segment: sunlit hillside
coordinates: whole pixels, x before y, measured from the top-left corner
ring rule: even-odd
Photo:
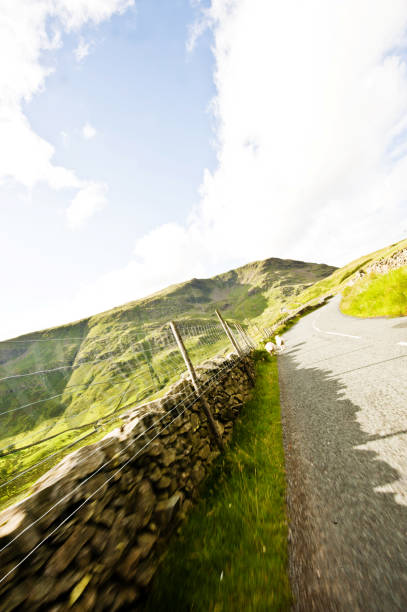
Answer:
[[[363,256],[336,270],[328,276],[305,289],[293,298],[289,299],[286,304],[288,311],[293,311],[307,304],[313,305],[323,298],[343,293],[346,298],[342,303],[341,308],[348,314],[355,314],[359,316],[376,316],[380,315],[395,316],[402,314],[406,298],[401,295],[404,291],[404,274],[399,272],[395,275],[394,282],[391,282],[392,274],[386,279],[381,275],[371,288],[372,296],[376,285],[379,292],[386,292],[386,304],[377,312],[378,305],[368,299],[370,294],[366,294],[369,282],[378,276],[369,274],[370,268],[393,256],[407,248],[407,239],[399,242],[369,254]],[[350,297],[357,295],[362,288],[365,296],[361,298],[364,302],[363,311],[358,312],[350,307]],[[268,324],[280,318],[279,314],[272,321],[268,320]],[[261,316],[258,321],[262,321]]]
[[[194,279],[168,288],[155,294],[74,323],[30,334],[0,343],[0,474],[4,483],[13,475],[27,471],[23,476],[0,489],[0,497],[11,497],[24,481],[28,484],[68,450],[101,437],[120,422],[120,415],[131,407],[158,396],[185,371],[184,365],[167,324],[172,318],[178,322],[186,344],[195,365],[217,354],[230,351],[231,347],[214,314],[215,307],[220,309],[226,318],[247,324],[261,316],[271,320],[273,313],[279,312],[286,302],[305,288],[330,274],[335,269],[325,265],[278,259],[269,259],[250,264],[209,279]]]

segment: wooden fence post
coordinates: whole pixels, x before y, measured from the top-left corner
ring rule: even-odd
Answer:
[[[222,451],[225,450],[225,446],[218,429],[215,420],[214,420],[210,406],[206,398],[202,395],[200,393],[197,377],[194,368],[184,344],[183,340],[175,323],[171,320],[170,325],[171,329],[188,371],[196,394],[199,398],[200,402],[207,417],[209,425],[218,446]]]
[[[240,357],[243,358],[244,354],[242,350],[231,332],[226,322],[218,310],[214,310],[227,336]],[[244,364],[245,369],[248,377],[254,387],[255,382],[250,370],[246,364]]]

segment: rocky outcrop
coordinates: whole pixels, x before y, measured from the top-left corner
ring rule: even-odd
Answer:
[[[376,261],[357,272],[348,283],[349,287],[365,276],[371,273],[384,274],[407,265],[407,248],[394,253],[388,257]]]
[[[123,418],[123,425],[98,442],[82,448],[68,456],[38,481],[31,496],[0,514],[0,610],[4,612],[14,610],[107,610],[111,611],[135,609],[140,598],[150,584],[171,534],[193,504],[198,495],[199,487],[219,451],[211,435],[206,418],[188,380],[184,377],[172,387],[165,397],[135,409]],[[240,361],[233,354],[225,359],[208,362],[196,370],[222,437],[226,441],[230,439],[234,421],[250,389],[246,368],[253,370],[250,358]]]
[[[374,272],[380,274],[384,274],[390,271],[407,265],[407,248],[397,252],[388,257],[384,258],[373,263],[367,268],[367,272]]]

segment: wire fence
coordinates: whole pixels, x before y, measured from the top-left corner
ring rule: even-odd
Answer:
[[[187,371],[169,324],[127,327],[119,335],[116,328],[110,334],[63,338],[33,339],[11,341],[0,344],[0,509],[25,494],[36,480],[72,450],[100,439],[109,431],[123,423],[123,418],[137,407],[162,396]],[[178,328],[192,362],[196,366],[217,356],[221,357],[234,350],[219,321],[207,319],[178,321]],[[251,350],[263,334],[254,328],[246,329],[236,322],[227,324],[240,357]],[[19,348],[15,353],[14,344]]]
[[[66,500],[78,493],[78,491],[94,479],[95,487],[77,506],[54,527],[34,546],[6,571],[0,577],[0,586],[12,574],[69,521],[87,504],[97,495],[106,489],[128,465],[132,462],[155,440],[190,408],[196,403],[223,377],[232,369],[241,363],[245,356],[244,354],[233,360],[225,360],[224,365],[212,376],[202,382],[200,394],[192,391],[161,416],[155,419],[153,423],[141,433],[133,438],[89,476],[80,482],[71,490],[52,504],[43,513],[17,532],[15,536],[0,548],[0,554],[12,547],[18,546],[18,540],[23,537],[26,532],[32,529]],[[136,447],[134,453],[127,459],[99,485],[96,476],[106,470],[107,466],[116,462],[119,457],[128,451],[130,447]],[[89,452],[81,461],[88,461],[91,455]],[[94,453],[104,446],[98,445]],[[106,440],[105,444],[109,444],[110,440]]]
[[[88,461],[112,441],[106,434],[114,428],[125,425],[138,411],[147,410],[150,402],[164,395],[174,398],[174,405],[152,419],[152,423],[136,436],[131,436],[94,471],[25,524],[0,549],[0,555],[9,549],[20,550],[19,541],[52,513],[73,495],[79,500],[68,514],[61,512],[59,523],[52,525],[39,541],[28,550],[11,557],[16,560],[0,573],[0,586],[30,558],[89,502],[106,490],[119,474],[197,402],[202,402],[207,393],[235,367],[244,364],[245,358],[268,333],[265,329],[243,326],[237,322],[225,323],[218,313],[219,320],[199,319],[178,321],[176,326],[190,360],[192,369],[196,368],[199,389],[190,387],[186,395],[179,398],[178,386],[170,387],[189,371],[170,324],[126,327],[118,334],[116,328],[109,334],[42,339],[38,338],[0,343],[0,509],[23,497],[38,479],[73,450],[97,441],[97,445],[77,459],[75,466]],[[202,367],[206,361],[216,359],[216,373]],[[235,353],[233,358],[226,358],[231,351]]]
[[[40,549],[97,496],[104,494],[121,473],[158,438],[198,402],[204,402],[207,393],[237,366],[244,367],[246,357],[261,341],[272,337],[278,324],[270,328],[224,321],[218,313],[218,320],[205,318],[178,321],[176,327],[191,363],[189,368],[171,324],[127,325],[102,335],[92,334],[68,337],[30,338],[0,343],[0,510],[25,496],[35,482],[73,450],[97,441],[99,443],[75,459],[75,469],[108,446],[112,440],[106,433],[117,427],[122,427],[140,411],[151,409],[150,402],[165,395],[175,401],[169,408],[152,415],[152,421],[141,432],[124,439],[113,454],[106,452],[102,464],[68,490],[64,490],[57,496],[50,495],[41,511],[35,514],[0,545],[0,555],[10,553],[10,560],[0,572],[0,591],[14,573]],[[189,372],[190,377],[195,370],[199,384],[180,396],[176,383]],[[26,538],[27,533],[43,524],[49,525],[38,540]],[[205,362],[216,359],[216,371],[203,368]],[[34,542],[27,549],[23,544],[28,541]],[[236,354],[232,358],[226,358],[231,351]],[[48,521],[56,512],[57,519]],[[75,503],[64,503],[74,499]]]

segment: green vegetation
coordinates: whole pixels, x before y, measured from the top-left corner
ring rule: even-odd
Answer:
[[[407,239],[406,239],[355,260],[343,267],[338,269],[329,276],[317,282],[302,292],[286,305],[288,309],[296,309],[303,305],[325,296],[333,296],[343,291],[358,271],[362,270],[370,264],[381,259],[388,257],[401,250],[407,247]]]
[[[240,296],[232,302],[220,303],[219,307],[226,312],[227,316],[256,323],[260,325],[268,325],[280,316],[283,307],[287,305],[306,288],[320,281],[336,270],[335,267],[322,264],[307,263],[293,260],[283,260],[274,258],[252,263],[227,274],[236,274],[244,286]]]
[[[68,374],[55,373],[10,379],[0,384],[4,393],[2,397],[0,449],[0,509],[24,495],[38,478],[69,452],[103,437],[107,432],[121,423],[121,414],[141,403],[162,395],[170,384],[176,381],[185,370],[181,355],[173,344],[168,344],[168,334],[159,328],[133,329],[126,334],[116,331],[105,338],[88,336],[72,349],[71,342],[63,342],[62,330],[53,330],[54,337],[59,339],[56,343],[40,342],[25,347],[30,359],[31,371],[44,369],[44,356],[49,357],[53,348],[55,357],[63,355],[67,361],[54,361],[53,368],[63,363],[68,365]],[[226,335],[208,333],[195,319],[192,329],[195,334],[184,341],[196,364],[230,349]],[[9,371],[4,368],[1,374],[6,376]],[[28,359],[27,355],[23,361],[26,368]],[[5,367],[10,368],[10,360]],[[25,408],[19,407],[32,403]]]
[[[341,309],[343,313],[354,316],[361,317],[387,316],[394,317],[407,315],[407,267],[403,267],[384,274],[378,274],[372,273],[364,277],[353,285],[345,288],[341,305]]]
[[[181,329],[192,331],[186,339],[186,344],[195,365],[216,355],[231,350],[228,341],[217,325],[213,310],[218,307],[230,321],[234,319],[248,323],[253,320],[267,320],[279,313],[281,304],[309,284],[324,277],[335,268],[324,265],[277,259],[270,259],[249,264],[210,279],[196,279],[170,287],[153,295],[71,324],[33,333],[0,343],[0,392],[0,484],[0,508],[28,491],[33,482],[66,454],[83,445],[100,438],[120,423],[120,415],[131,407],[163,394],[171,383],[175,382],[185,369],[177,348],[169,341],[167,323],[171,318],[180,322]],[[12,377],[31,372],[40,372],[34,376]],[[4,486],[5,482],[20,474],[17,479]],[[54,372],[40,373],[50,368]]]
[[[120,415],[131,407],[163,394],[185,369],[175,346],[168,342],[168,320],[174,319],[195,332],[185,342],[195,364],[229,350],[228,340],[213,333],[215,308],[219,308],[229,320],[235,319],[247,325],[271,326],[302,305],[313,306],[323,297],[343,291],[356,273],[369,263],[407,247],[406,240],[356,260],[340,270],[325,265],[273,258],[252,263],[209,279],[195,279],[169,287],[155,294],[72,324],[33,333],[0,344],[0,398],[0,482],[5,482],[24,471],[23,476],[0,488],[0,508],[16,495],[28,490],[32,482],[74,448],[99,438],[120,423]],[[54,371],[15,379],[14,375],[49,369]],[[39,461],[43,462],[34,471],[30,468]]]
[[[166,557],[154,581],[151,594],[145,609],[155,611],[171,609],[178,610],[217,611],[244,610],[290,610],[291,596],[288,576],[287,527],[285,500],[285,478],[277,366],[276,357],[270,358],[266,352],[259,350],[256,354],[256,384],[252,398],[245,406],[236,424],[232,443],[226,454],[219,459],[210,478],[204,486],[202,498],[181,529],[179,537],[173,539]]]

